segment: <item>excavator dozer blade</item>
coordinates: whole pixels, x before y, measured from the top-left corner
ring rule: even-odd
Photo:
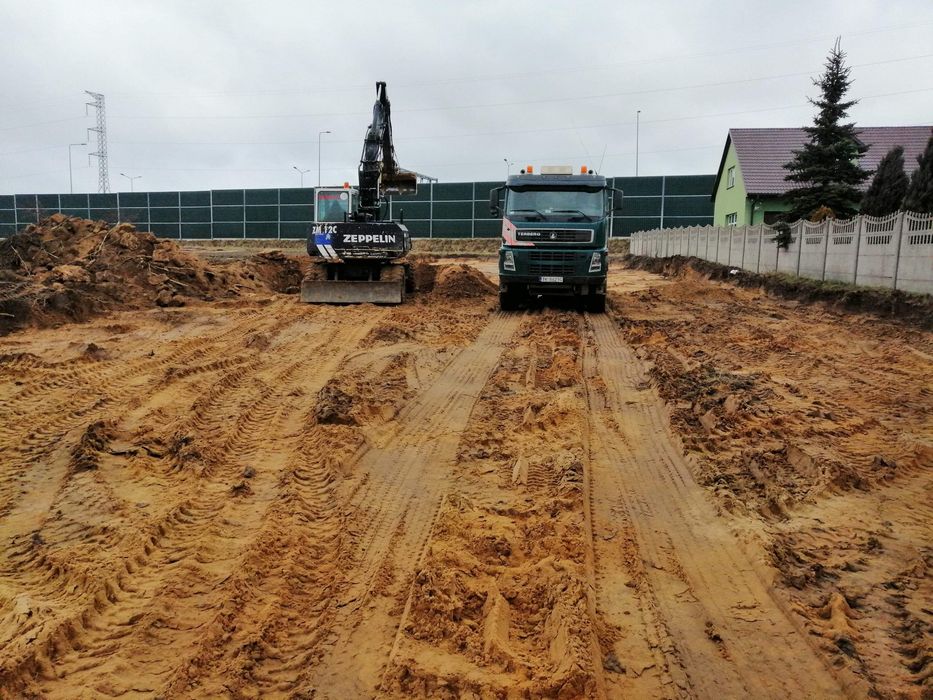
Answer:
[[[344,280],[303,280],[301,287],[300,298],[302,302],[313,303],[354,304],[358,303],[393,304],[401,304],[404,299],[404,279],[396,280],[366,281]]]

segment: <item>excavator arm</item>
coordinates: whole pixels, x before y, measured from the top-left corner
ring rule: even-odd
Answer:
[[[380,219],[380,209],[386,194],[404,194],[416,192],[417,178],[415,173],[401,169],[397,161],[392,137],[391,106],[386,93],[386,82],[376,82],[377,99],[374,105],[372,121],[367,130],[359,167],[359,207],[354,218],[358,221],[374,221]]]

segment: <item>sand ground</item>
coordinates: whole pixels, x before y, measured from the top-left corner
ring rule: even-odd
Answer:
[[[304,306],[292,295],[258,291],[229,300],[108,313],[85,322],[12,332],[0,344],[0,698],[644,697],[648,698],[931,697],[933,341],[930,334],[868,316],[839,314],[690,276],[668,279],[642,271],[611,270],[611,312],[598,316],[555,307],[500,314],[493,294],[454,266],[441,273],[435,288],[396,308]],[[494,275],[494,262],[477,261],[474,269]]]

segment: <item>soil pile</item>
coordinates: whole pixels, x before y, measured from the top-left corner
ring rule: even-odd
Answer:
[[[234,296],[243,291],[297,291],[301,275],[298,263],[277,252],[264,253],[227,267],[213,266],[184,251],[173,241],[158,238],[153,233],[137,231],[132,225],[123,223],[112,226],[100,221],[94,222],[56,214],[36,225],[30,225],[10,238],[0,242],[0,333],[32,325],[42,326],[69,320],[81,321],[108,310],[184,305],[188,299],[212,300],[222,296]]]
[[[477,269],[465,264],[438,265],[438,267],[433,289],[435,294],[448,298],[479,298],[489,296],[497,291],[497,286]]]
[[[926,330],[933,330],[933,296],[894,290],[862,287],[836,282],[828,282],[773,273],[759,274],[693,257],[675,256],[668,258],[655,258],[640,256],[626,255],[623,260],[624,266],[676,277],[697,274],[706,280],[727,281],[741,287],[761,289],[774,296],[811,303],[821,302],[838,311],[871,313],[909,324],[916,325]]]

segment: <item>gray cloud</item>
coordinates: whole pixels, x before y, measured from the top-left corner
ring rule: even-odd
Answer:
[[[929,41],[933,12],[928,2],[662,2],[301,2],[6,2],[0,18],[0,61],[4,90],[0,100],[0,192],[56,192],[68,189],[67,144],[86,140],[85,88],[106,94],[113,191],[129,187],[120,171],[142,176],[138,189],[181,189],[297,185],[296,165],[311,170],[304,183],[316,182],[318,131],[328,130],[320,158],[325,185],[353,179],[377,80],[387,80],[401,165],[448,181],[502,178],[507,157],[516,164],[567,163],[597,165],[605,152],[602,171],[613,176],[634,171],[634,113],[641,109],[640,172],[645,175],[714,172],[729,126],[798,126],[808,122],[812,111],[804,102],[834,36],[840,33],[854,73],[855,121],[865,125],[933,123],[933,59]],[[77,191],[96,190],[96,162],[88,168],[83,149],[75,149]]]

